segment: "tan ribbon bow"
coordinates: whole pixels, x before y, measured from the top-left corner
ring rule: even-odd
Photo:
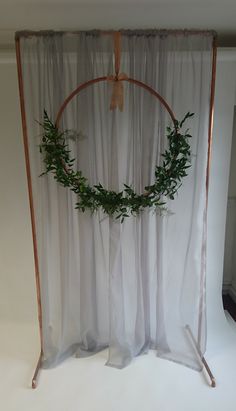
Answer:
[[[113,83],[113,87],[110,105],[110,110],[114,110],[118,107],[120,111],[123,111],[124,103],[124,89],[122,81],[128,78],[128,77],[125,73],[121,73],[119,74],[114,76],[112,75],[107,77],[108,81]]]
[[[121,33],[119,32],[114,32],[113,38],[114,44],[115,69],[115,75],[111,75],[107,77],[108,81],[113,83],[113,87],[110,106],[110,110],[114,110],[118,107],[120,111],[123,111],[124,103],[124,90],[122,81],[126,79],[128,79],[128,77],[125,73],[121,73],[119,74],[120,67],[121,49]]]

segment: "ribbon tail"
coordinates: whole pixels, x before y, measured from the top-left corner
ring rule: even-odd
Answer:
[[[118,107],[121,113],[123,111],[124,105],[124,91],[123,84],[120,80],[119,82],[119,87],[117,99],[118,101]]]
[[[124,105],[124,91],[123,80],[129,79],[128,78],[128,76],[124,73],[122,73],[117,76],[109,76],[108,75],[107,80],[112,83],[112,92],[110,106],[110,110],[114,110],[118,107],[120,111],[123,111]]]
[[[110,106],[110,110],[115,110],[117,108],[118,104],[118,98],[119,94],[118,85],[119,87],[118,81],[114,80],[113,83],[113,87],[111,99]]]
[[[116,83],[117,82],[113,81],[113,87],[111,99],[110,106],[110,110],[115,110],[117,107],[117,98]]]
[[[123,89],[123,85],[121,82],[121,81],[114,80],[110,106],[110,110],[114,110],[118,107],[120,111],[123,111],[124,104]]]

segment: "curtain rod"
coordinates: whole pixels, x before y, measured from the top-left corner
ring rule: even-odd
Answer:
[[[84,33],[88,35],[95,36],[114,34],[115,32],[119,32],[124,35],[131,36],[135,35],[138,36],[146,35],[147,36],[153,36],[158,35],[164,37],[170,35],[198,35],[202,34],[203,35],[217,37],[217,32],[213,30],[180,29],[133,29],[135,30],[130,29],[110,30],[99,30],[95,29],[93,30],[61,31],[53,30],[45,30],[33,31],[29,30],[17,31],[15,34],[15,39],[31,37],[37,36],[70,35],[76,35]]]

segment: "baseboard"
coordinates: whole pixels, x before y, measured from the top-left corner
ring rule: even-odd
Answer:
[[[236,289],[232,284],[231,287],[229,289],[229,294],[233,301],[236,303]]]
[[[223,289],[222,291],[224,295],[227,294],[232,298],[232,299],[236,304],[236,288],[231,284],[223,284]]]
[[[231,284],[229,283],[223,283],[222,291],[223,295],[230,293],[229,292],[229,288],[230,290]]]
[[[233,318],[229,312],[230,311],[225,310],[224,312],[227,319],[231,326],[233,326],[235,330],[235,323],[235,322]]]

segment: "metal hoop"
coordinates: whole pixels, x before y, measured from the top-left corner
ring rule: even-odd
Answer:
[[[101,82],[107,81],[108,80],[106,76],[102,76],[104,77],[99,77],[88,81],[83,83],[80,85],[67,97],[62,105],[59,110],[57,114],[55,123],[58,128],[59,124],[62,115],[69,102],[84,89],[91,85]],[[176,120],[175,115],[166,101],[160,94],[151,87],[144,83],[138,80],[130,78],[125,78],[127,79],[116,80],[119,81],[127,81],[127,82],[135,84],[146,90],[157,98],[166,109],[168,112],[173,122],[173,123],[175,127]]]

